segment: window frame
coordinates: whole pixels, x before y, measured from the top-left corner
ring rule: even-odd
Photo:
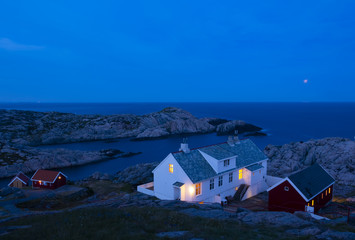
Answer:
[[[169,164],[169,173],[173,173],[174,172],[173,165],[174,164]]]
[[[228,167],[230,164],[230,159],[226,159],[225,161],[224,159],[224,167]]]
[[[201,181],[200,183],[196,183],[195,186],[195,195],[198,196],[202,194],[202,189],[201,185],[202,187]]]
[[[238,174],[239,174],[238,177],[239,180],[243,179],[243,169],[239,169]]]
[[[230,173],[229,174],[229,183],[233,182],[233,172],[232,172]]]
[[[213,190],[214,188],[214,178],[210,179],[210,190]]]
[[[223,185],[223,175],[221,176],[219,176],[218,181],[218,187],[224,186]]]

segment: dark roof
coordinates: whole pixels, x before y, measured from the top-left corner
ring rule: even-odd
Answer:
[[[236,168],[239,168],[267,159],[267,156],[249,139],[245,139],[233,145],[229,145],[228,143],[223,143],[210,146],[207,147],[197,148],[201,151],[209,155],[218,160],[232,157],[237,155],[236,164]]]
[[[179,152],[171,153],[194,184],[195,183],[216,176],[217,174],[215,171],[203,156],[200,151],[207,154],[216,159],[219,160],[236,156],[236,168],[244,167],[263,160],[267,159],[267,156],[249,139],[245,139],[231,146],[227,143],[222,143],[200,148],[192,149],[189,153]],[[234,169],[230,169],[229,171]]]
[[[180,187],[184,185],[185,184],[180,182],[176,182],[172,185],[175,186]]]
[[[181,152],[173,153],[174,157],[182,168],[193,183],[199,182],[199,181],[213,177],[217,174],[207,161],[205,159],[199,151],[195,150],[192,150],[188,153]]]
[[[28,183],[30,179],[30,178],[23,173],[21,172],[20,172],[9,182],[11,183],[17,178],[21,180],[23,183],[28,184]]]
[[[262,166],[262,164],[254,164],[245,168],[252,172],[265,167]]]
[[[31,180],[43,181],[50,182],[54,182],[57,176],[61,173],[63,175],[61,172],[57,171],[45,170],[40,169],[35,172],[36,173],[32,176]]]
[[[303,170],[291,175],[288,177],[292,182],[298,189],[306,198],[311,199],[322,191],[330,185],[336,181],[318,164],[315,164]]]

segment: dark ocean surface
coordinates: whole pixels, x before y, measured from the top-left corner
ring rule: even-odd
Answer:
[[[129,113],[134,114],[145,114],[163,109],[170,106],[182,108],[190,112],[197,117],[215,117],[229,119],[239,119],[261,127],[269,135],[265,137],[250,137],[262,149],[268,144],[282,145],[290,142],[329,137],[344,137],[353,139],[355,135],[355,103],[0,103],[0,109],[12,109],[38,111],[50,111],[67,112],[79,114],[104,114],[104,115]],[[164,159],[168,153],[178,150],[182,137],[170,137],[172,138],[138,142],[133,142],[128,139],[120,139],[114,142],[107,142],[103,141],[47,146],[41,148],[65,148],[91,151],[111,148],[115,148],[127,152],[142,152],[142,154],[128,158],[121,158],[80,166],[61,169],[70,179],[75,180],[87,177],[96,171],[105,172],[112,174],[127,167],[138,163],[160,161]],[[192,136],[188,138],[188,145],[192,148],[226,141],[227,136],[218,136],[211,134]],[[9,180],[0,180],[1,187]]]

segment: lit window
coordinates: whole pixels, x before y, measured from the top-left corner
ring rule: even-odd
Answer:
[[[228,159],[229,160],[224,160],[224,165],[225,167],[230,165],[230,160]]]
[[[329,190],[329,194],[330,194],[331,188],[327,189]]]
[[[314,200],[312,200],[312,205],[310,206],[314,206]]]
[[[169,172],[172,173],[173,173],[173,164],[169,164]]]
[[[201,194],[201,183],[199,183],[195,185],[195,192],[196,196]]]
[[[214,189],[214,179],[210,179],[210,190]]]
[[[327,193],[328,193],[326,189],[325,194],[327,197]]]
[[[285,186],[284,189],[285,191],[289,191],[289,187],[287,186]]]
[[[310,206],[310,203],[308,203],[308,206]]]
[[[323,199],[323,194],[322,192],[321,198]]]
[[[242,179],[243,177],[243,172],[241,168],[239,171],[239,179]]]
[[[232,182],[233,180],[233,173],[229,173],[229,182]]]
[[[59,176],[58,179],[61,179],[61,176]]]
[[[218,186],[222,186],[223,184],[223,176],[219,176],[218,182]]]

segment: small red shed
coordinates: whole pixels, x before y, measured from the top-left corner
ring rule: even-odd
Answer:
[[[62,173],[63,172],[38,169],[32,177],[31,179],[33,188],[38,188],[55,189],[61,186],[66,185],[67,177],[67,176]]]
[[[268,189],[269,198],[268,207],[270,211],[286,211],[292,213],[296,211],[303,211],[318,212],[319,209],[323,207],[333,199],[333,186],[335,181],[333,177],[328,174],[319,164],[315,164],[307,168],[291,175]]]
[[[29,185],[29,180],[31,179],[22,172],[20,172],[13,178],[12,179],[8,185],[8,186],[18,188],[22,188]]]

